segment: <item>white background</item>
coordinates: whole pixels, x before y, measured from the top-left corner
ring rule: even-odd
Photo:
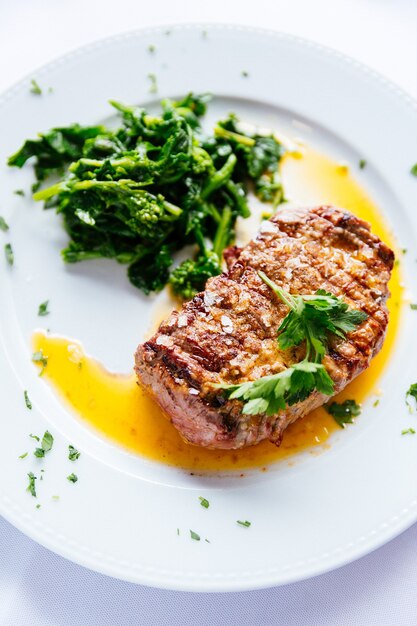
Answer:
[[[0,520],[0,622],[2,626],[86,625],[195,626],[273,626],[374,626],[417,626],[417,526],[369,556],[332,573],[290,586],[262,591],[228,594],[190,594],[160,591],[125,583],[90,572],[47,551],[25,537],[7,523]],[[129,30],[152,25],[185,22],[227,22],[267,27],[307,37],[351,55],[388,76],[417,98],[417,0],[208,0],[204,2],[178,0],[0,0],[0,92],[50,59],[95,39]],[[271,80],[279,80],[274,74],[271,65]]]

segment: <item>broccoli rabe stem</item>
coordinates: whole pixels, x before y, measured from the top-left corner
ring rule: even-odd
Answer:
[[[202,190],[200,195],[203,200],[205,199],[212,193],[217,189],[226,183],[230,178],[237,162],[237,157],[232,153],[228,158],[226,162],[220,170],[216,171],[209,181]]]
[[[231,208],[228,206],[223,209],[220,223],[217,229],[213,244],[213,251],[218,257],[220,265],[221,263],[222,255],[224,250],[227,246],[229,242],[230,238],[230,231],[232,219],[232,213]]]
[[[255,139],[226,129],[220,126],[215,126],[214,130],[214,134],[219,137],[227,139],[231,139],[238,143],[252,148],[256,144]]]
[[[122,179],[118,181],[99,181],[95,180],[75,181],[66,181],[52,186],[37,192],[33,196],[33,200],[38,201],[47,200],[56,195],[64,191],[72,192],[79,191],[84,191],[92,189],[109,189],[130,196],[134,194],[154,202],[158,199],[154,196],[141,188],[142,183],[129,180]],[[179,217],[183,212],[181,208],[171,203],[159,196],[165,210],[168,214],[174,218]]]

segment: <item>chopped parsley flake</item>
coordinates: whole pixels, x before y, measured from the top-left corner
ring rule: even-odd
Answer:
[[[0,218],[0,230],[4,232],[7,232],[9,229],[9,227],[7,223],[3,217],[1,215]]]
[[[27,457],[28,453],[29,452],[26,452],[22,454],[17,458],[22,459],[23,459]]]
[[[148,73],[148,78],[150,82],[149,93],[154,94],[158,93],[157,79],[156,75],[152,73]]]
[[[32,362],[36,363],[40,363],[42,366],[39,376],[40,375],[41,377],[47,365],[48,361],[48,357],[43,354],[43,350],[41,349],[32,354]]]
[[[330,415],[332,415],[338,425],[343,429],[347,423],[353,423],[353,417],[357,417],[361,412],[361,406],[357,404],[355,400],[346,400],[341,403],[334,402],[325,406],[325,408]]]
[[[415,384],[411,384],[407,392],[406,393],[406,403],[411,411],[413,407],[410,401],[410,398],[414,398],[417,404],[417,383],[413,383]]]
[[[38,478],[31,472],[30,471],[27,475],[29,479],[29,483],[27,489],[27,491],[29,491],[33,497],[37,497],[36,491],[35,482]]]
[[[410,306],[411,310],[417,310],[417,304],[413,303],[411,303]]]
[[[20,196],[24,197],[25,195],[25,193],[23,189],[18,189],[14,191],[14,194]]]
[[[403,435],[410,434],[416,434],[416,433],[415,429],[414,429],[410,427],[410,428],[402,430],[401,434]]]
[[[380,403],[380,399],[376,399],[373,404],[373,407],[377,407],[379,404]]]
[[[251,526],[251,522],[247,521],[247,520],[245,521],[237,520],[237,524],[243,527],[249,528]]]
[[[192,530],[190,530],[190,533],[191,539],[198,541],[200,541],[200,536]]]
[[[37,435],[29,434],[29,438],[30,437],[34,439],[39,442],[40,440],[40,439]]]
[[[40,95],[42,94],[42,90],[37,82],[33,79],[32,78],[31,83],[30,92],[35,95]]]
[[[152,54],[155,53],[156,49],[155,45],[151,44],[148,47],[148,52]]]
[[[38,310],[38,316],[45,316],[49,315],[50,311],[48,310],[49,300],[47,300],[39,305]]]
[[[249,73],[246,71],[242,71],[241,73],[242,77],[249,77]]]
[[[366,167],[367,163],[368,162],[364,159],[361,159],[359,162],[359,167],[360,169],[364,169]]]
[[[41,504],[37,504],[36,507],[36,509],[40,509],[41,508]]]
[[[201,506],[207,509],[208,507],[209,509],[209,501],[206,499],[200,496],[199,498]]]
[[[41,447],[36,448],[34,452],[34,455],[39,458],[43,458],[44,457],[46,452],[50,451],[52,448],[54,439],[52,435],[49,431],[45,431],[41,443]]]
[[[68,447],[69,452],[68,455],[69,460],[74,461],[76,461],[79,457],[81,453],[80,453],[74,446],[70,445]]]
[[[58,501],[60,498],[60,496],[58,495],[52,495],[51,498],[56,501]]]
[[[27,390],[25,390],[24,393],[24,398],[26,406],[29,410],[32,410],[32,404],[30,398],[29,398]]]
[[[417,163],[415,164],[411,167],[410,172],[412,175],[417,177]]]
[[[5,244],[4,249],[6,260],[9,266],[13,266],[14,262],[14,255],[11,244],[10,243],[6,243],[8,244]]]
[[[177,533],[178,537],[180,535],[180,531],[178,527],[177,529]]]
[[[71,473],[71,474],[67,476],[67,480],[73,483],[76,483],[78,480],[78,476],[73,473]]]

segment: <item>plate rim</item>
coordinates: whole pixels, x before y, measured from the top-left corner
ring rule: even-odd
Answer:
[[[311,560],[307,566],[305,561],[294,565],[288,575],[282,567],[269,568],[255,578],[234,580],[224,577],[219,580],[198,578],[193,583],[187,580],[175,581],[171,571],[155,569],[155,580],[147,567],[123,573],[115,558],[109,557],[101,561],[88,547],[77,542],[78,551],[73,551],[73,542],[70,538],[63,544],[64,537],[44,523],[34,525],[31,516],[6,496],[0,499],[0,514],[20,531],[44,547],[65,558],[91,570],[127,581],[157,588],[195,592],[202,591],[215,592],[224,591],[231,592],[260,589],[298,582],[337,569],[371,553],[402,533],[417,521],[417,498],[389,520],[381,523],[381,531],[374,529],[345,546]],[[135,29],[98,39],[69,51],[36,68],[8,87],[0,96],[1,107],[34,77],[39,78],[67,62],[118,42],[154,34],[161,35],[167,30],[179,32],[209,30],[238,32],[249,35],[259,35],[296,44],[342,62],[346,66],[354,67],[364,76],[389,90],[404,102],[413,112],[417,114],[417,100],[396,83],[379,72],[351,56],[310,39],[273,29],[217,22],[174,23]],[[337,554],[344,554],[341,561]],[[298,574],[301,566],[303,575]],[[373,535],[375,540],[368,543]]]

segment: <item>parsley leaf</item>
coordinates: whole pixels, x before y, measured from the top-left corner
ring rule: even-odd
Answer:
[[[30,92],[35,95],[40,95],[42,94],[42,90],[37,82],[33,79],[32,78],[31,83]]]
[[[401,434],[403,435],[410,434],[416,434],[416,433],[415,429],[414,429],[410,427],[410,428],[402,430]]]
[[[286,349],[300,345],[301,341],[306,341],[306,359],[320,362],[325,353],[328,341],[328,334],[331,333],[339,337],[344,338],[346,334],[354,330],[356,326],[367,319],[367,314],[359,310],[349,309],[348,304],[339,298],[320,289],[313,295],[299,295],[293,296],[282,289],[267,277],[263,272],[258,272],[261,278],[290,309],[290,313],[285,317],[278,330],[279,334],[278,342],[281,349]]]
[[[29,452],[26,452],[22,454],[17,458],[22,459],[23,459],[27,457],[28,453]]]
[[[67,480],[73,483],[76,483],[78,480],[78,476],[73,473],[71,473],[71,474],[67,476]]]
[[[29,479],[29,483],[27,489],[27,491],[29,491],[33,497],[37,497],[36,491],[35,482],[38,478],[31,472],[30,471],[27,475]]]
[[[417,177],[417,163],[415,164],[411,167],[410,172],[412,175]]]
[[[24,398],[26,406],[29,410],[32,410],[32,404],[28,395],[28,393],[25,389],[24,394]]]
[[[242,413],[253,415],[264,413],[268,415],[274,415],[280,410],[304,400],[315,390],[326,395],[331,395],[334,390],[333,382],[322,364],[304,361],[288,368],[277,374],[262,377],[256,380],[235,385],[223,386],[230,399],[239,399],[245,401]]]
[[[207,509],[208,507],[209,509],[209,501],[203,497],[200,496],[199,498],[201,506]]]
[[[78,459],[81,453],[73,446],[70,444],[68,447],[69,451],[68,456],[69,460],[74,461]]]
[[[4,249],[6,260],[9,266],[13,266],[14,262],[14,255],[12,247],[10,243],[6,243],[4,247]]]
[[[45,316],[49,315],[50,311],[48,310],[49,300],[47,300],[39,305],[38,310],[38,316]]]
[[[413,384],[412,383],[406,393],[406,403],[411,411],[412,405],[410,401],[410,398],[414,398],[417,404],[417,382]]]
[[[413,303],[411,303],[410,306],[411,310],[417,310],[417,304]]]
[[[9,227],[7,223],[3,217],[1,215],[0,218],[0,230],[4,232],[7,232],[9,229]]]
[[[349,399],[341,403],[334,402],[330,404],[325,405],[326,411],[331,415],[332,415],[338,425],[343,429],[347,423],[353,423],[353,417],[357,417],[361,412],[361,406],[357,404],[355,400]]]
[[[198,541],[200,541],[200,536],[196,533],[194,531],[190,530],[190,533],[191,539]]]
[[[237,520],[237,524],[243,527],[249,528],[251,526],[251,522],[247,521],[247,520],[245,521]]]
[[[54,439],[52,435],[49,431],[45,431],[41,443],[41,447],[36,448],[34,452],[34,455],[39,458],[43,458],[44,457],[46,452],[50,451],[52,448]]]
[[[16,189],[13,193],[16,195],[23,197],[25,196],[25,193],[23,189]]]
[[[366,167],[367,163],[368,162],[364,159],[360,159],[359,163],[359,167],[360,169],[364,169]]]

